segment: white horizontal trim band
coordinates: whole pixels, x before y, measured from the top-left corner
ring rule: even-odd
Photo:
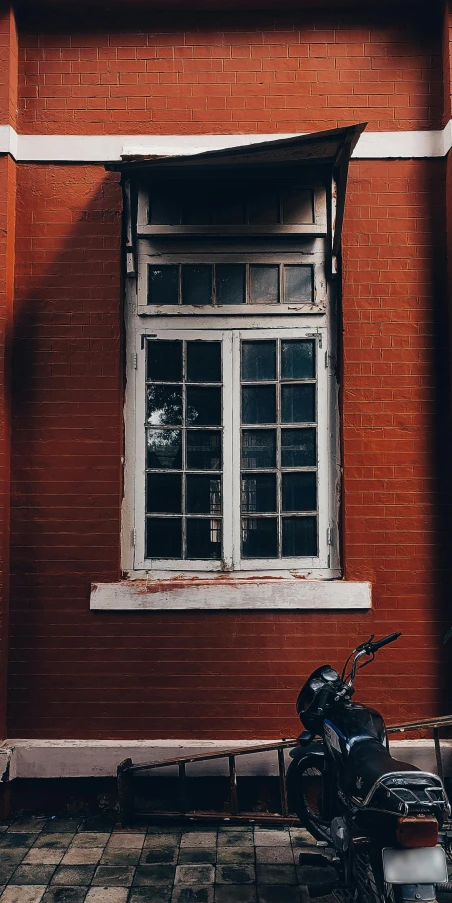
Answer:
[[[159,740],[103,740],[7,739],[0,746],[0,781],[9,781],[18,778],[38,779],[61,778],[108,777],[115,776],[118,764],[129,756],[134,763],[157,762],[186,756],[202,755],[250,746],[267,745],[275,741],[250,739],[244,740],[225,739],[211,740]],[[430,772],[437,772],[434,742],[429,740],[397,740],[389,743],[392,755]],[[238,775],[278,775],[276,752],[236,757]],[[209,762],[195,763],[187,766],[188,776],[229,775],[227,760],[214,760]],[[452,774],[452,741],[442,740],[441,745],[445,776]],[[169,767],[156,773],[160,777],[177,775],[177,767]],[[290,761],[286,749],[286,765]]]
[[[261,134],[160,136],[150,135],[19,135],[11,126],[0,126],[0,153],[9,153],[18,162],[60,162],[105,163],[120,162],[122,154],[135,154],[178,155],[239,146],[295,136],[291,134]],[[372,132],[363,132],[353,153],[353,158],[358,159],[436,158],[445,156],[452,147],[452,125],[450,121],[443,130]]]
[[[272,578],[261,579],[257,576],[253,579],[215,578],[200,580],[143,580],[93,584],[91,588],[90,609],[95,610],[202,610],[213,609],[236,610],[257,609],[261,610],[302,609],[371,609],[371,583],[340,580],[316,580],[301,578]]]

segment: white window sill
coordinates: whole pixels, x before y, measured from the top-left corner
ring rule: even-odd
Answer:
[[[216,574],[210,577],[200,577],[127,580],[116,583],[99,583],[91,585],[90,610],[156,610],[257,609],[261,610],[340,609],[371,609],[371,583],[340,580],[316,580],[293,576],[287,577],[264,576],[242,577]]]

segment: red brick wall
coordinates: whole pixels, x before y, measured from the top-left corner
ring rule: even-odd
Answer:
[[[323,659],[339,666],[356,638],[403,629],[405,638],[362,675],[362,694],[392,721],[431,715],[442,710],[441,642],[446,623],[442,608],[447,576],[440,541],[444,497],[438,439],[438,314],[444,299],[445,162],[439,161],[352,162],[344,236],[343,321],[343,456],[344,460],[343,553],[347,579],[369,579],[373,582],[374,609],[368,613],[250,612],[90,613],[89,583],[118,579],[122,417],[120,241],[120,189],[115,177],[94,166],[21,165],[18,169],[13,424],[12,568],[9,735],[44,737],[286,737],[298,729],[293,707],[299,684]],[[442,117],[441,21],[400,17],[389,24],[372,12],[340,21],[312,16],[242,20],[235,15],[191,21],[174,36],[169,23],[143,12],[130,31],[111,20],[109,37],[88,34],[82,19],[73,38],[56,22],[52,33],[37,33],[30,20],[22,25],[20,123],[22,131],[84,133],[300,131],[368,119],[372,130],[438,127]]]
[[[79,9],[69,37],[67,16],[60,25],[54,17],[52,33],[42,33],[42,23],[23,22],[20,64],[20,130],[42,133],[199,133],[260,132],[314,130],[365,120],[373,130],[440,128],[442,116],[441,18],[430,7],[419,14],[414,9],[386,13],[354,11],[347,18],[304,11],[297,16],[252,15],[249,19],[234,14],[213,16],[205,13],[190,19],[177,13],[179,31],[174,32],[174,20],[141,10],[135,20],[132,11],[126,22],[109,13],[109,32],[105,33],[105,17],[98,22]]]

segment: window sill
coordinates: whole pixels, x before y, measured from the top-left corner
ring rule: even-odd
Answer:
[[[256,609],[263,610],[344,609],[371,609],[371,583],[340,580],[315,580],[297,576],[283,577],[268,576],[238,577],[217,574],[213,577],[201,577],[129,580],[116,583],[100,583],[91,585],[90,610],[124,611],[129,610],[237,610]]]

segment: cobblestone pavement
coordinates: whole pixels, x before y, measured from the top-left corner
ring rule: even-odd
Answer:
[[[303,828],[219,827],[184,826],[181,830],[173,826],[121,829],[115,827],[102,816],[90,819],[17,819],[11,824],[0,825],[0,903],[141,903],[300,903],[298,850],[313,840]]]

